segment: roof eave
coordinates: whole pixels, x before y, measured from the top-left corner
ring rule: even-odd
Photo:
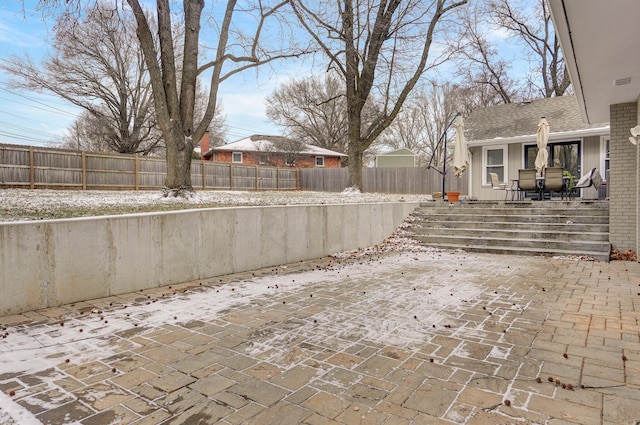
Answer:
[[[553,132],[549,134],[549,141],[555,141],[596,136],[608,135],[610,127],[608,126],[593,128],[562,132]],[[496,145],[520,143],[536,143],[536,134],[531,135],[528,135],[509,137],[478,140],[468,140],[467,143],[468,147],[478,147]]]
[[[564,0],[548,0],[551,14],[551,18],[554,24],[555,32],[559,39],[565,62],[565,68],[568,73],[578,101],[578,106],[582,117],[584,121],[591,124],[584,94],[584,88],[580,76],[580,71],[576,60],[570,26],[565,7]]]

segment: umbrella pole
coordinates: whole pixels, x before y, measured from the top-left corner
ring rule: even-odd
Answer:
[[[454,115],[454,116],[444,130],[436,145],[427,169],[431,169],[431,165],[436,154],[437,153],[437,149],[440,144],[440,142],[444,141],[443,156],[443,170],[441,171],[436,168],[434,169],[442,175],[442,197],[444,200],[445,192],[446,166],[447,151],[446,150],[447,138],[446,134],[449,129],[453,124],[456,118],[462,114],[459,112]]]
[[[444,199],[445,193],[446,168],[447,146],[447,140],[446,131],[445,129],[444,138],[443,160],[443,170],[441,174],[442,174],[442,199]],[[449,128],[448,126],[447,129]]]

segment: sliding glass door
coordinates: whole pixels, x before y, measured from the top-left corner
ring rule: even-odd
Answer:
[[[548,167],[558,166],[569,172],[574,176],[579,176],[581,172],[580,166],[581,160],[581,145],[580,141],[569,142],[549,143],[547,147],[549,154]],[[538,150],[537,145],[526,145],[524,154],[525,158],[525,168],[535,168],[535,160]]]
[[[557,167],[562,167],[565,171],[569,171],[574,177],[579,177],[581,173],[581,141],[572,141],[570,142],[564,142],[548,143],[547,148],[549,152],[548,167],[556,166]],[[525,145],[524,156],[525,168],[535,168],[535,161],[538,150],[537,146],[535,145]]]

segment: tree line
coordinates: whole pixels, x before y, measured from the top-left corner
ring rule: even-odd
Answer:
[[[52,92],[84,110],[69,130],[65,146],[79,149],[165,155],[167,163],[166,196],[192,194],[189,170],[194,148],[207,130],[215,144],[225,143],[226,124],[218,88],[230,77],[259,67],[275,69],[276,64],[302,60],[312,63],[314,72],[285,82],[266,98],[267,117],[284,128],[284,135],[296,141],[348,153],[349,185],[362,189],[362,168],[365,154],[381,149],[405,147],[414,151],[425,164],[433,154],[440,161],[447,156],[437,150],[437,141],[455,113],[467,114],[474,108],[566,94],[572,89],[545,1],[505,0],[338,0],[330,3],[317,0],[229,0],[222,2],[155,0],[39,0],[43,13],[55,17],[50,55],[38,63],[27,56],[14,56],[0,62],[0,68],[11,74],[14,88]],[[503,40],[518,48],[505,53]],[[515,68],[513,58],[526,67]]]

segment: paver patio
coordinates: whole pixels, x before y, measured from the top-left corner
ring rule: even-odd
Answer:
[[[0,423],[88,424],[453,424],[640,424],[640,264],[628,262],[601,262],[434,251],[406,252],[331,258],[256,271],[0,318],[4,338],[0,340]]]

